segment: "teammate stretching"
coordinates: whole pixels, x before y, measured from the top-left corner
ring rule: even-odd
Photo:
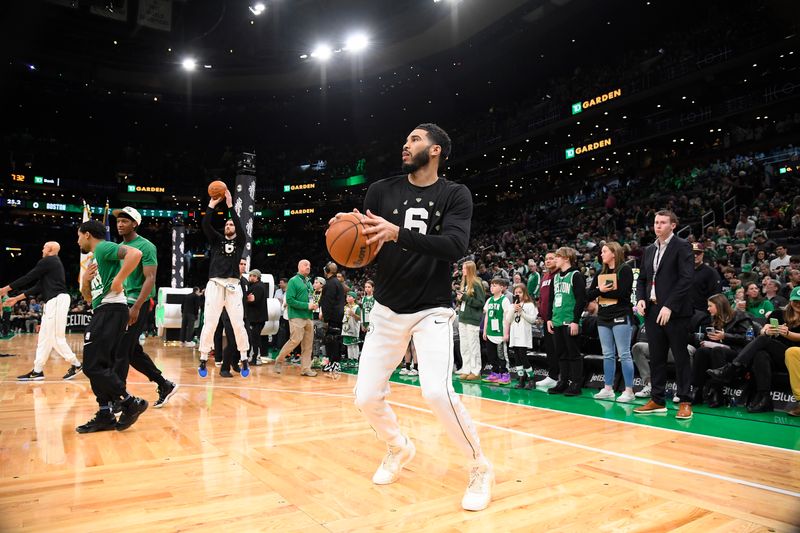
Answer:
[[[233,330],[241,362],[241,377],[249,376],[248,355],[249,346],[248,333],[244,324],[243,294],[239,281],[239,263],[244,250],[245,234],[238,216],[232,208],[232,197],[228,189],[224,197],[232,218],[226,221],[224,235],[213,229],[211,221],[217,206],[223,198],[211,199],[206,213],[202,220],[202,228],[211,245],[210,252],[209,280],[205,291],[204,322],[200,337],[200,363],[198,372],[201,377],[207,377],[207,361],[209,353],[213,347],[213,337],[223,308],[227,311]],[[229,344],[234,339],[228,339]]]
[[[135,269],[125,280],[124,287],[129,307],[128,327],[121,340],[119,348],[116,354],[115,371],[123,381],[127,380],[129,365],[157,384],[158,398],[154,405],[155,409],[163,407],[178,389],[178,385],[165,379],[150,357],[139,343],[139,338],[146,326],[148,316],[146,304],[155,294],[155,279],[157,267],[157,254],[155,245],[147,239],[139,235],[136,230],[141,223],[141,214],[131,206],[113,211],[118,233],[123,239],[126,246],[135,248],[142,252],[142,259]],[[141,310],[144,304],[145,311]]]
[[[453,361],[453,325],[455,314],[450,304],[450,266],[464,254],[468,244],[472,211],[472,198],[468,188],[437,176],[438,165],[449,156],[451,141],[445,131],[433,124],[422,124],[410,133],[402,150],[402,169],[406,174],[378,181],[370,186],[365,197],[363,220],[371,241],[379,247],[375,296],[375,303],[370,315],[370,329],[365,338],[355,392],[357,405],[364,414],[380,439],[387,443],[389,451],[373,476],[374,484],[388,484],[396,481],[404,465],[413,459],[416,450],[412,441],[401,432],[396,416],[385,400],[388,390],[388,380],[402,359],[412,338],[417,351],[422,394],[454,442],[470,461],[469,484],[461,503],[465,510],[478,511],[487,507],[491,499],[491,489],[494,478],[492,466],[482,453],[477,432],[469,415],[452,386]]]

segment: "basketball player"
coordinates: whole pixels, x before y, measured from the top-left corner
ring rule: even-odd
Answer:
[[[355,391],[357,405],[364,414],[380,439],[388,444],[388,452],[372,478],[375,484],[388,484],[397,480],[401,470],[415,456],[415,445],[401,430],[394,413],[385,400],[389,391],[388,380],[402,359],[411,340],[417,348],[420,380],[423,396],[454,442],[470,463],[470,479],[461,504],[465,510],[477,511],[488,507],[494,476],[492,466],[483,454],[475,426],[452,386],[454,311],[451,307],[450,270],[451,264],[465,255],[468,244],[473,203],[468,187],[438,177],[437,168],[450,154],[451,142],[447,133],[435,124],[421,124],[409,134],[402,150],[402,169],[405,174],[378,181],[369,187],[364,202],[365,213],[362,217],[370,243],[378,246],[375,304],[370,315],[370,329],[365,338]]]
[[[26,291],[7,301],[6,305],[11,305],[31,294],[40,294],[45,305],[38,337],[33,371],[18,377],[19,381],[44,380],[43,368],[53,349],[72,365],[62,379],[70,380],[82,371],[81,365],[65,338],[65,332],[70,303],[70,298],[66,288],[64,267],[59,257],[60,244],[53,241],[45,243],[42,250],[42,258],[29,273],[0,289],[0,298],[10,291],[23,289]]]
[[[178,389],[178,385],[165,379],[150,357],[139,343],[139,338],[146,326],[148,318],[147,303],[156,294],[155,281],[157,266],[157,254],[155,244],[136,233],[141,221],[141,214],[131,206],[112,211],[116,221],[116,227],[126,246],[135,248],[142,252],[142,259],[131,274],[125,280],[124,287],[129,309],[128,327],[123,335],[116,355],[115,370],[124,383],[127,379],[129,365],[157,384],[158,399],[154,404],[155,409],[163,407]],[[145,305],[145,311],[141,311],[143,305]]]
[[[92,420],[76,428],[78,433],[86,433],[116,429],[121,431],[131,426],[148,407],[148,401],[128,395],[125,384],[114,370],[115,355],[129,319],[129,312],[123,288],[124,281],[133,271],[140,262],[142,254],[138,249],[105,241],[106,227],[101,223],[91,219],[81,224],[78,229],[78,244],[83,253],[93,253],[94,259],[83,275],[81,293],[84,298],[92,303],[93,315],[84,335],[84,373],[88,377],[100,408]],[[120,402],[122,413],[118,421],[113,414],[113,402]]]
[[[224,229],[224,236],[214,229],[211,222],[217,206],[223,198],[210,199],[207,211],[202,220],[202,229],[211,245],[210,252],[209,280],[205,290],[204,322],[200,338],[200,363],[198,372],[201,377],[207,377],[206,365],[209,353],[213,347],[213,338],[223,307],[227,312],[232,326],[237,347],[240,354],[241,368],[241,377],[249,376],[248,355],[249,348],[248,333],[244,324],[243,292],[240,284],[239,263],[243,253],[245,244],[245,234],[240,220],[233,207],[230,191],[226,189],[224,198],[232,219],[227,220]]]

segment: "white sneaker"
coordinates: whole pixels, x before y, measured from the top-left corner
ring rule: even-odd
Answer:
[[[416,451],[413,442],[406,438],[406,446],[389,446],[388,451],[381,464],[373,475],[372,482],[378,485],[384,485],[393,483],[398,479],[400,472],[404,466],[414,458]]]
[[[487,508],[491,500],[491,493],[494,482],[494,475],[492,466],[487,462],[473,464],[470,472],[469,483],[462,500],[462,509],[470,511],[479,511]]]
[[[680,400],[679,396],[675,395],[672,399],[673,403],[677,404],[681,401]]]
[[[603,388],[597,393],[593,395],[594,400],[595,399],[612,399],[612,401],[615,397],[614,391],[609,389]]]
[[[409,374],[409,370],[406,368],[402,368],[399,373],[399,375],[407,375]]]
[[[192,348],[196,346],[196,343],[193,341],[189,341],[185,343],[184,344],[185,347],[190,347]]]
[[[417,376],[419,373],[417,369],[413,369],[413,368],[408,371],[408,375],[411,376]]]
[[[540,381],[536,382],[536,387],[539,388],[550,388],[554,387],[557,383],[557,381],[548,377]]]
[[[620,396],[616,398],[616,401],[619,402],[624,403],[628,403],[634,401],[635,397],[635,395],[631,392],[624,391]]]
[[[640,391],[635,393],[634,396],[638,398],[649,398],[651,395],[651,386],[649,385],[645,385]]]

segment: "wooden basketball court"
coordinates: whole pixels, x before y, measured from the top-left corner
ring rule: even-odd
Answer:
[[[151,401],[151,408],[127,431],[78,435],[74,428],[91,417],[97,408],[84,375],[69,382],[60,381],[68,363],[51,357],[45,369],[45,382],[17,383],[14,377],[31,370],[36,336],[26,335],[0,342],[0,351],[21,355],[0,359],[0,531],[175,531],[179,530],[312,532],[389,531],[798,531],[800,525],[800,438],[794,450],[731,441],[464,396],[464,401],[476,421],[486,454],[494,463],[497,479],[492,506],[479,514],[462,511],[459,504],[468,479],[464,463],[426,406],[417,387],[393,383],[391,399],[403,427],[416,443],[417,455],[396,484],[377,487],[369,479],[386,451],[353,404],[354,376],[301,378],[296,367],[275,376],[271,365],[254,368],[250,378],[221,379],[214,371],[203,381],[195,372],[197,353],[148,339],[146,347],[168,379],[180,382],[182,388],[164,409],[152,409],[156,387],[131,370],[128,390]],[[81,336],[68,337],[79,350]]]

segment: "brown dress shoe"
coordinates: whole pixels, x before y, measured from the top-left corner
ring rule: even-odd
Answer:
[[[687,402],[680,402],[679,405],[679,409],[676,415],[676,419],[680,419],[682,420],[687,419],[691,419],[693,415],[691,403]]]
[[[788,415],[796,417],[800,417],[800,404],[799,404],[792,409],[788,411],[787,412]]]
[[[646,414],[663,413],[667,412],[667,408],[663,405],[657,403],[650,399],[645,405],[637,407],[632,411],[636,414]]]
[[[481,379],[482,378],[478,375],[474,374],[468,374],[464,379],[464,381],[480,381]]]

